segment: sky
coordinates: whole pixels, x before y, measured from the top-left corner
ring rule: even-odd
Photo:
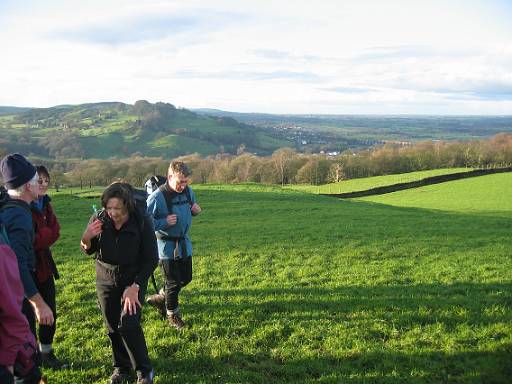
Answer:
[[[183,108],[211,108],[229,111],[287,114],[430,114],[453,115],[512,115],[512,0],[470,0],[396,0],[233,0],[187,1],[141,0],[0,0],[0,106],[49,107],[57,105],[109,101],[119,101],[131,104],[138,100],[170,103]]]

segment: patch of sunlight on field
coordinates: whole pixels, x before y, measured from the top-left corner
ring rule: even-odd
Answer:
[[[472,171],[474,168],[448,168],[444,169],[439,169],[404,173],[380,176],[345,180],[335,183],[317,186],[309,185],[293,185],[286,188],[288,188],[311,193],[345,193],[359,191],[401,183],[417,181],[430,177],[449,174]]]
[[[361,198],[356,199],[360,201],[372,202],[401,207],[410,207],[460,212],[472,212],[493,213],[500,212],[512,214],[512,201],[509,194],[512,189],[512,173],[503,173],[471,178],[433,185],[386,194]]]

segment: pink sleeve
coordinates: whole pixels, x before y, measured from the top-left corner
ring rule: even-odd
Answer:
[[[13,365],[19,350],[23,344],[29,342],[35,346],[35,339],[30,330],[28,322],[21,310],[24,292],[19,273],[16,257],[13,251],[6,245],[1,244],[0,247],[0,291],[3,297],[0,301],[0,365],[8,366]]]

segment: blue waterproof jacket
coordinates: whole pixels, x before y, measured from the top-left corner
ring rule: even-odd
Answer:
[[[25,202],[20,200],[12,200],[4,189],[0,193],[0,221],[4,226],[9,238],[10,245],[16,256],[18,263],[19,271],[26,297],[31,297],[38,292],[33,277],[35,270],[35,255],[33,249],[34,235],[31,210],[29,205]],[[5,203],[9,206],[4,207]]]
[[[157,239],[158,251],[160,259],[179,259],[192,256],[192,245],[188,233],[192,223],[192,219],[191,206],[188,202],[185,191],[175,195],[172,200],[172,212],[168,212],[166,201],[162,191],[158,189],[148,196],[147,203],[147,212],[152,217]],[[177,221],[175,225],[169,226],[166,219],[169,214],[177,214]],[[191,204],[196,203],[195,194],[189,186]]]

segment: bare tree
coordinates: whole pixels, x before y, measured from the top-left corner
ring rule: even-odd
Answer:
[[[290,178],[290,165],[292,161],[297,155],[293,149],[289,148],[282,148],[275,151],[272,155],[272,161],[280,181],[281,185],[284,185],[288,183]]]

